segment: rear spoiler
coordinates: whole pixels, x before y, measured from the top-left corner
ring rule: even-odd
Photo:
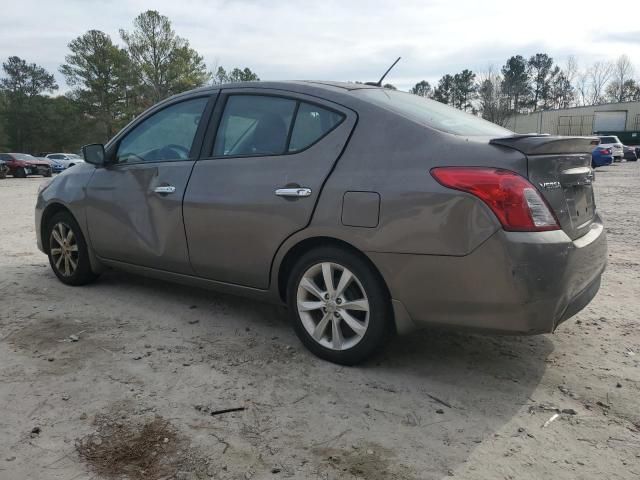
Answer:
[[[599,143],[599,139],[596,137],[553,136],[546,134],[516,134],[512,136],[499,138],[490,140],[489,144],[499,145],[512,148],[528,155],[567,154],[577,153],[590,154],[595,146]]]

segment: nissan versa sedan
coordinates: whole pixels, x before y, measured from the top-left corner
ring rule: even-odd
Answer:
[[[392,333],[405,334],[428,324],[506,333],[531,334],[549,332],[587,305],[598,291],[607,256],[605,232],[594,202],[591,154],[593,138],[520,135],[444,105],[415,95],[359,84],[296,81],[231,84],[187,92],[157,104],[128,125],[107,144],[84,147],[85,164],[80,164],[41,186],[35,213],[38,246],[48,257],[54,273],[66,285],[85,285],[106,269],[112,268],[288,305],[294,329],[306,347],[320,357],[341,364],[358,364],[387,342]]]

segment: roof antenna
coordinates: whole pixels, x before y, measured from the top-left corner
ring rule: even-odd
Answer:
[[[389,67],[379,80],[378,82],[366,82],[365,85],[367,85],[381,87],[383,81],[387,75],[401,59],[401,57],[398,57],[394,63]]]

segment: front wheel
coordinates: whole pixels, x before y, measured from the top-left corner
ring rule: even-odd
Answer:
[[[59,212],[52,217],[47,226],[46,237],[48,244],[48,252],[49,262],[53,271],[60,281],[66,284],[75,286],[87,284],[94,280],[97,276],[91,269],[88,248],[80,227],[69,212]]]
[[[288,305],[296,334],[307,348],[319,357],[338,364],[353,365],[365,360],[384,344],[390,329],[392,318],[389,296],[380,275],[363,259],[354,253],[334,247],[326,247],[311,251],[301,257],[291,272],[287,292]]]
[[[26,178],[27,176],[26,170],[23,168],[17,168],[14,172],[13,177],[16,178]]]

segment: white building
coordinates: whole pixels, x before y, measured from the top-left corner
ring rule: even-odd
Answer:
[[[506,127],[518,133],[548,133],[554,135],[590,135],[597,132],[635,132],[640,141],[640,101],[635,101],[592,106],[576,107],[563,109],[540,111],[529,114],[521,114],[510,117]]]

